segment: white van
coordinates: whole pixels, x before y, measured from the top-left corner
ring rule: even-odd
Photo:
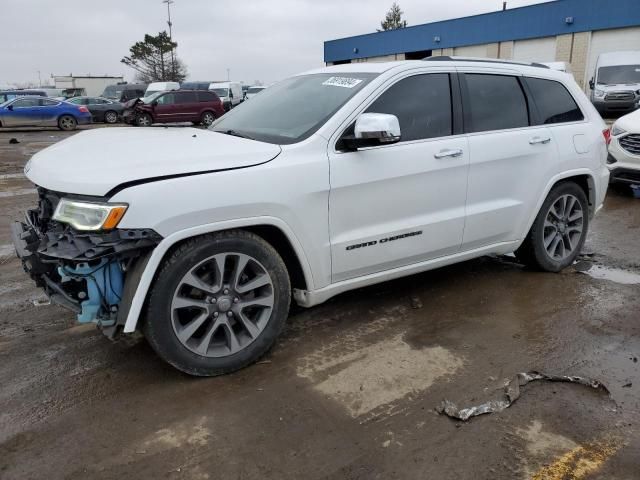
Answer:
[[[602,115],[614,113],[628,113],[638,108],[640,101],[640,55],[640,51],[621,51],[599,54],[594,74],[589,83],[591,90],[591,101]]]
[[[208,89],[215,92],[221,100],[226,111],[228,111],[242,102],[243,98],[242,85],[238,82],[220,82],[218,83],[211,83]]]
[[[181,85],[177,82],[154,82],[149,84],[145,92],[144,96],[147,97],[155,93],[166,91],[179,90]]]

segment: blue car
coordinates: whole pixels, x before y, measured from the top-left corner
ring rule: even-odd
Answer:
[[[75,105],[48,97],[25,96],[9,100],[0,105],[0,127],[37,126],[53,126],[68,131],[76,129],[77,125],[89,124],[92,120],[92,116],[87,107],[83,105]]]

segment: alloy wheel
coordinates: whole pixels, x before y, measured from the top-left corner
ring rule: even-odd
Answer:
[[[274,305],[274,288],[272,278],[262,264],[251,256],[240,253],[223,253],[212,256],[193,267],[183,276],[174,292],[171,307],[171,319],[173,330],[181,344],[194,353],[207,357],[223,357],[232,355],[242,350],[257,339],[269,322]]]
[[[59,122],[60,126],[63,130],[71,130],[75,128],[76,123],[73,117],[69,116],[65,116],[61,117]]]
[[[105,119],[106,123],[108,123],[112,124],[117,122],[117,114],[114,112],[107,112],[105,115]]]
[[[566,194],[559,197],[550,207],[545,219],[543,233],[543,237],[544,247],[549,257],[555,260],[562,260],[570,256],[575,250],[580,243],[581,238],[583,234],[584,220],[584,213],[580,201],[574,196],[570,194]]]
[[[209,126],[213,123],[215,119],[213,115],[212,114],[207,112],[203,116],[202,122],[205,126]]]

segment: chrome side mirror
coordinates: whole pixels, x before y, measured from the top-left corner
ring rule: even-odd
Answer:
[[[350,149],[355,150],[362,148],[390,144],[400,141],[401,137],[401,132],[398,119],[395,115],[378,113],[363,113],[356,119],[354,130],[354,135],[343,138],[345,145]]]

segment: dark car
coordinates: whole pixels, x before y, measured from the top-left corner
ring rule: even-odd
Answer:
[[[197,125],[202,124],[208,127],[217,118],[225,113],[221,100],[215,93],[210,91],[183,90],[159,92],[142,99],[137,99],[126,103],[122,121],[139,126],[149,126],[154,123],[192,122]]]
[[[148,84],[116,84],[107,86],[101,96],[103,98],[123,103],[139,98],[143,98]]]
[[[40,91],[18,90],[0,90],[0,104],[10,100],[17,98],[17,97],[34,95],[37,96],[46,96],[45,92]]]
[[[69,99],[68,102],[77,105],[86,105],[91,114],[94,122],[102,122],[112,124],[116,123],[122,115],[124,108],[123,104],[109,99],[98,97],[91,97],[83,96]]]

